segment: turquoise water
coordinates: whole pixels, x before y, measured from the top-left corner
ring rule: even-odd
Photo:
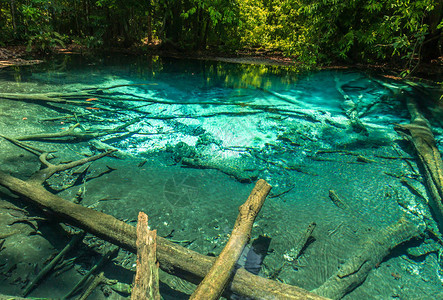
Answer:
[[[47,188],[67,199],[73,199],[80,188],[86,189],[81,205],[101,210],[134,225],[139,210],[148,213],[151,228],[191,249],[204,254],[216,255],[221,251],[228,238],[237,214],[237,207],[245,201],[255,181],[262,177],[274,187],[253,227],[252,240],[264,235],[270,238],[269,248],[260,270],[260,275],[312,290],[324,283],[350,255],[365,245],[366,238],[405,217],[419,228],[436,227],[426,202],[428,196],[411,149],[393,129],[395,124],[409,123],[410,115],[400,95],[403,90],[414,96],[433,125],[437,145],[441,146],[442,134],[437,86],[415,85],[356,70],[327,70],[301,75],[286,67],[233,64],[220,62],[153,57],[105,56],[101,58],[65,56],[40,65],[0,70],[1,93],[22,94],[24,102],[1,97],[0,132],[6,136],[17,137],[34,133],[52,133],[62,131],[77,123],[76,132],[94,131],[101,134],[95,139],[76,141],[65,138],[55,141],[32,141],[32,145],[57,151],[58,161],[77,159],[97,153],[110,146],[119,150],[115,157],[95,161],[86,172],[67,172],[50,179]],[[371,272],[363,284],[348,294],[347,299],[385,299],[433,299],[441,288],[439,246],[430,236],[399,247]],[[4,238],[7,247],[0,252],[0,292],[18,295],[27,281],[19,276],[20,272],[28,273],[28,281],[42,265],[49,252],[63,248],[52,225],[40,224],[45,230],[38,241],[23,232]],[[56,298],[66,294],[81,271],[90,268],[94,261],[88,251],[98,251],[97,241],[88,236],[87,243],[71,269],[41,283],[30,296]],[[2,139],[2,169],[20,178],[28,178],[40,166],[34,156]],[[130,284],[135,259],[121,251],[114,265],[107,266],[106,276]],[[193,288],[163,274],[163,297],[171,299],[185,299]],[[301,235],[311,222],[316,222],[313,237],[297,259],[294,252]],[[44,94],[69,103],[29,101],[23,94]],[[328,196],[333,189],[345,203],[346,210]],[[127,295],[113,291],[107,299],[125,299]],[[30,251],[26,259],[16,260],[18,251]],[[104,293],[98,289],[90,299],[105,299]],[[28,241],[32,249],[21,250],[19,240]],[[402,183],[402,177],[408,179],[409,187]],[[1,199],[11,200],[9,195],[2,194]],[[66,188],[66,182],[74,182],[73,186]]]

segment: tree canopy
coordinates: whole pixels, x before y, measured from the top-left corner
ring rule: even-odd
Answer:
[[[0,45],[15,43],[26,43],[44,51],[58,45],[73,42],[92,48],[96,47],[141,45],[155,41],[160,42],[166,47],[189,50],[211,49],[229,51],[248,48],[278,51],[308,65],[339,60],[353,62],[377,62],[386,60],[403,59],[411,70],[417,61],[428,61],[439,57],[442,38],[443,0],[267,0],[129,0],[125,1],[107,0],[0,0]]]

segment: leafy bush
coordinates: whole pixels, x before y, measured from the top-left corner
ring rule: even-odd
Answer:
[[[35,51],[44,54],[48,54],[52,52],[57,46],[65,47],[65,43],[64,41],[67,37],[60,34],[54,31],[47,31],[30,37],[27,46],[27,51]]]

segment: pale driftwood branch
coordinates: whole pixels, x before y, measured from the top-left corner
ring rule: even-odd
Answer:
[[[30,183],[0,172],[0,184],[15,193],[21,195],[30,202],[50,212],[64,222],[74,225],[101,238],[136,254],[136,228],[109,215],[73,203],[51,193],[39,185]],[[157,237],[157,257],[161,268],[169,273],[198,284],[207,273],[214,262],[214,258],[203,255],[175,244],[162,237]],[[238,269],[235,273],[230,287],[232,292],[254,299],[298,299],[319,300],[324,298],[298,287],[285,284],[253,275],[244,269]]]
[[[3,294],[0,294],[0,299],[15,300],[33,300],[30,298],[25,298],[16,296],[12,296]]]
[[[249,240],[253,224],[271,188],[271,187],[265,180],[259,180],[256,184],[250,195],[244,204],[239,207],[239,214],[234,225],[231,235],[226,245],[205,277],[191,296],[190,299],[196,299],[215,300],[220,298],[222,294],[233,274],[235,266],[245,246]]]
[[[337,272],[318,288],[312,291],[319,295],[333,299],[340,299],[346,294],[364,282],[370,271],[376,267],[390,252],[395,247],[414,238],[418,238],[421,233],[415,225],[403,218],[391,225],[370,237],[362,243],[362,248],[355,253],[341,266]]]
[[[92,139],[111,134],[122,132],[127,127],[139,121],[139,118],[135,118],[121,125],[114,128],[105,129],[97,130],[93,130],[75,131],[75,129],[81,125],[78,123],[70,127],[66,130],[60,132],[50,133],[46,133],[34,134],[17,137],[16,136],[15,140],[20,141],[29,140],[52,141],[60,139],[67,140],[83,141]]]
[[[395,126],[395,130],[408,139],[413,145],[415,149],[421,165],[423,166],[424,174],[430,196],[429,204],[434,214],[440,228],[443,228],[443,205],[442,201],[443,197],[443,163],[428,121],[425,118],[418,109],[417,105],[411,95],[404,94],[407,106],[411,116],[411,124],[399,125]]]
[[[148,230],[148,217],[144,212],[139,212],[137,227],[137,239],[136,243],[137,249],[137,259],[136,276],[135,274],[133,289],[131,295],[131,300],[146,300],[144,299],[160,300],[159,286],[158,265],[156,257],[156,236],[157,238],[156,230]]]
[[[89,157],[74,161],[69,163],[63,164],[59,164],[55,165],[49,162],[48,161],[48,155],[54,152],[46,152],[43,150],[36,148],[12,138],[0,135],[2,137],[16,145],[38,156],[41,163],[47,167],[34,173],[28,180],[37,184],[41,184],[57,172],[66,170],[97,160],[114,152],[118,150],[112,149],[94,156]]]
[[[45,157],[42,159],[40,156],[40,159],[47,167],[38,171],[31,176],[27,181],[34,182],[37,184],[41,184],[57,172],[58,172],[70,169],[99,159],[112,153],[117,150],[110,150],[105,152],[78,160],[69,163],[63,164],[54,165],[47,162]]]

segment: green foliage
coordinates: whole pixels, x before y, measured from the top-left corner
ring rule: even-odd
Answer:
[[[219,49],[233,51],[242,48],[247,48],[276,51],[293,58],[309,67],[335,61],[360,62],[374,62],[388,60],[403,60],[410,72],[426,50],[424,46],[431,39],[441,40],[443,0],[215,0],[96,0],[92,1],[78,0],[16,0],[12,1],[0,0],[0,44],[12,41],[27,41],[30,45],[43,51],[64,43],[66,34],[72,40],[89,48],[98,48],[108,46],[122,46],[141,45],[147,38],[161,41],[175,49],[197,50],[204,49]]]
[[[27,46],[27,51],[33,51],[39,52],[43,54],[48,54],[53,51],[56,46],[65,47],[64,39],[67,38],[54,31],[47,31],[30,37]]]
[[[434,0],[319,0],[244,0],[241,13],[241,40],[244,46],[248,46],[279,50],[289,56],[293,56],[307,64],[324,63],[337,60],[350,61],[370,62],[398,57],[413,62],[420,54],[420,50],[430,30],[430,26],[426,22],[427,18],[438,11]],[[443,27],[440,15],[439,28]]]

